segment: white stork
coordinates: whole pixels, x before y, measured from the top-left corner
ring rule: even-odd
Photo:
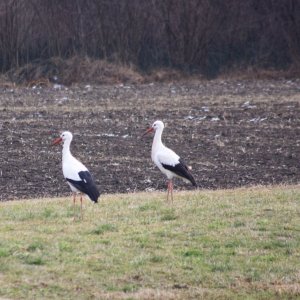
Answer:
[[[182,159],[172,150],[166,147],[162,142],[161,138],[164,127],[164,122],[157,120],[159,121],[154,122],[152,126],[145,132],[143,136],[149,133],[154,131],[155,133],[152,146],[151,157],[156,166],[160,169],[162,173],[166,175],[168,179],[167,194],[167,200],[169,200],[169,194],[171,194],[171,199],[173,203],[173,182],[172,180],[175,176],[191,182],[193,186],[197,186],[195,180],[188,167]]]
[[[81,219],[82,217],[82,194],[86,194],[93,202],[97,203],[100,193],[96,186],[92,177],[90,173],[86,167],[70,153],[70,146],[73,136],[71,132],[65,131],[58,138],[53,141],[53,145],[57,145],[63,142],[62,159],[62,168],[64,177],[69,185],[73,194],[74,211],[75,209],[76,194],[80,192],[81,212]]]

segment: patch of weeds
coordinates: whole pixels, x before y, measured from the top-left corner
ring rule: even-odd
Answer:
[[[72,245],[69,243],[64,241],[60,241],[58,245],[60,251],[63,252],[72,252],[73,250]]]
[[[91,270],[95,272],[102,272],[108,269],[106,269],[105,261],[104,261],[101,259],[90,259],[86,262],[86,266],[87,266],[89,270]]]
[[[150,262],[155,263],[159,263],[163,262],[164,258],[161,256],[157,255],[153,255],[150,259]]]
[[[231,271],[232,269],[232,267],[227,263],[223,263],[225,264],[216,264],[212,265],[211,270],[213,272],[222,272]]]
[[[57,212],[56,212],[51,208],[45,208],[43,212],[42,211],[42,216],[45,218],[56,218],[57,216]]]
[[[227,252],[226,253],[226,254],[231,256],[235,256],[237,253],[235,249],[229,248]]]
[[[10,251],[9,250],[4,248],[0,248],[0,258],[3,257],[8,257],[10,255]]]
[[[177,238],[175,237],[179,234],[169,231],[165,231],[166,230],[162,231],[158,231],[154,233],[157,237],[164,238]]]
[[[241,246],[241,242],[237,241],[230,241],[224,244],[225,249],[226,248],[236,248],[240,246]]]
[[[135,242],[136,241],[138,242],[140,247],[142,248],[146,248],[149,244],[149,237],[145,235],[143,236],[139,236],[135,238]]]
[[[270,250],[280,248],[285,248],[289,246],[285,241],[275,240],[273,240],[268,242],[263,245],[263,249]]]
[[[141,225],[149,225],[155,223],[156,221],[155,217],[151,216],[148,212],[147,214],[148,215],[144,217],[140,222]]]
[[[121,290],[126,293],[132,292],[136,292],[138,290],[138,286],[134,284],[127,284],[123,286]]]
[[[45,263],[41,256],[37,256],[27,255],[29,256],[24,256],[22,260],[25,263],[29,265],[44,265]]]
[[[134,257],[134,258],[130,263],[136,267],[142,267],[140,266],[144,267],[145,266],[148,261],[149,263],[149,259],[148,257],[144,255],[142,255],[138,256]]]
[[[233,227],[237,228],[240,227],[244,227],[246,225],[245,222],[238,220],[234,222]]]
[[[260,281],[261,279],[261,272],[256,269],[254,269],[250,268],[252,269],[247,269],[246,272],[246,281],[251,282]]]
[[[111,243],[111,241],[106,239],[102,239],[96,242],[100,243],[98,244],[110,245]]]
[[[110,292],[114,292],[119,291],[118,287],[114,285],[109,284],[105,284],[106,288],[106,290]]]
[[[208,225],[208,229],[216,230],[218,229],[225,228],[227,225],[227,223],[223,221],[219,220],[217,220],[212,222]]]
[[[73,218],[78,215],[78,213],[81,211],[77,208],[75,208],[75,212],[73,207],[68,207],[70,208],[66,208],[68,209],[66,210],[64,215],[68,218],[72,217]]]
[[[111,224],[103,224],[98,226],[90,232],[92,233],[90,234],[100,235],[105,233],[106,232],[113,232],[117,231],[117,229],[115,225]]]
[[[2,231],[4,232],[8,232],[13,231],[16,229],[12,226],[10,225],[6,225],[4,227],[3,225]]]
[[[147,203],[138,207],[139,211],[143,211],[156,210],[158,207],[158,205],[154,203]]]
[[[39,241],[35,241],[29,245],[26,249],[27,251],[32,252],[36,251],[38,249],[42,250],[44,247],[43,243]]]
[[[256,229],[259,231],[266,232],[267,230],[268,229],[264,226],[260,226]]]
[[[221,244],[216,241],[212,241],[209,247],[210,249],[210,255],[212,256],[216,256],[221,254],[222,252],[222,248]]]
[[[3,259],[3,261],[1,264],[1,257],[0,259],[0,273],[2,273],[9,272],[11,268],[13,268],[10,263],[9,265],[4,257]],[[0,287],[0,296],[1,294],[1,285]]]
[[[169,209],[164,211],[163,212],[163,213],[160,219],[162,221],[170,221],[175,220],[179,217],[175,214],[175,210],[171,209]]]
[[[232,206],[224,203],[221,203],[219,206],[220,209],[228,209],[226,208],[230,209],[231,207]]]
[[[34,219],[35,215],[32,211],[28,210],[29,211],[25,211],[24,214],[18,216],[18,218],[15,218],[21,221],[25,221],[29,220]]]
[[[268,220],[264,219],[263,220],[259,220],[257,223],[257,230],[260,231],[267,231]]]
[[[276,257],[272,254],[263,254],[265,255],[261,255],[253,256],[252,259],[253,262],[272,262],[276,260]]]
[[[188,250],[183,252],[182,255],[185,257],[201,257],[203,256],[203,252],[197,249],[190,249]]]
[[[291,225],[286,225],[282,227],[284,228],[283,229],[287,231],[289,231],[298,230],[295,228]]]

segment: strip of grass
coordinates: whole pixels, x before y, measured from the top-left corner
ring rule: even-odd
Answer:
[[[165,202],[165,194],[151,193],[103,196],[99,204],[94,206],[89,200],[85,200],[84,219],[73,221],[73,207],[70,199],[45,199],[0,203],[0,296],[13,299],[88,299],[92,298],[135,299],[188,299],[192,298],[219,299],[270,299],[277,298],[288,299],[300,297],[300,210],[299,206],[300,188],[280,186],[219,191],[176,192],[173,205]]]

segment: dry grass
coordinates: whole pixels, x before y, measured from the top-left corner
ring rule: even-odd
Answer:
[[[252,80],[273,80],[285,78],[286,79],[290,79],[299,78],[300,74],[299,67],[295,65],[285,69],[280,69],[270,68],[268,69],[264,68],[260,68],[256,66],[252,66],[245,68],[240,68],[232,69],[227,71],[221,72],[219,78],[223,79],[227,79]]]
[[[64,60],[60,58],[51,58],[46,60],[28,64],[20,68],[11,70],[8,72],[8,76],[12,82],[28,86],[32,86],[37,81],[47,79],[51,82],[55,82],[54,78],[57,78],[56,81],[63,84],[68,85],[75,83],[113,84],[120,83],[142,83],[143,78],[137,70],[132,66],[127,66],[123,64],[111,63],[104,60],[98,60],[86,57],[73,56],[72,58]]]
[[[87,57],[74,56],[68,59],[63,59],[56,57],[45,60],[40,60],[25,65],[25,66],[10,70],[6,75],[1,75],[0,80],[0,87],[11,87],[16,85],[24,85],[28,87],[39,86],[49,86],[55,82],[54,77],[58,83],[69,85],[77,83],[100,84],[137,84],[155,82],[169,82],[187,80],[198,80],[204,76],[196,76],[174,69],[164,68],[154,69],[147,73],[142,72],[132,65],[127,65],[119,63],[113,63],[106,60],[95,59]]]
[[[143,72],[133,65],[127,65],[115,62],[110,62],[106,60],[95,59],[88,57],[75,56],[68,59],[64,59],[57,57],[50,58],[45,60],[38,60],[25,65],[16,69],[12,69],[4,75],[0,75],[0,87],[5,87],[10,88],[16,85],[21,85],[29,87],[35,86],[49,86],[53,83],[57,82],[66,85],[77,84],[75,83],[84,84],[136,84],[156,82],[164,82],[164,83],[192,81],[206,81],[207,78],[199,73],[190,73],[173,68],[164,68],[164,67],[153,69],[148,72]],[[296,65],[286,70],[262,69],[254,66],[246,68],[237,68],[229,70],[223,70],[217,78],[220,80],[273,80],[285,78],[290,79],[299,78],[299,69]]]

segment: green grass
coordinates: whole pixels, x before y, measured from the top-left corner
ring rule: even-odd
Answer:
[[[199,299],[295,299],[300,297],[300,187],[279,186],[216,191],[176,192],[173,205],[165,202],[165,193],[149,193],[103,196],[99,204],[95,205],[87,199],[84,203],[84,220],[73,220],[73,208],[71,198],[5,202],[0,204],[0,298],[19,299]]]

